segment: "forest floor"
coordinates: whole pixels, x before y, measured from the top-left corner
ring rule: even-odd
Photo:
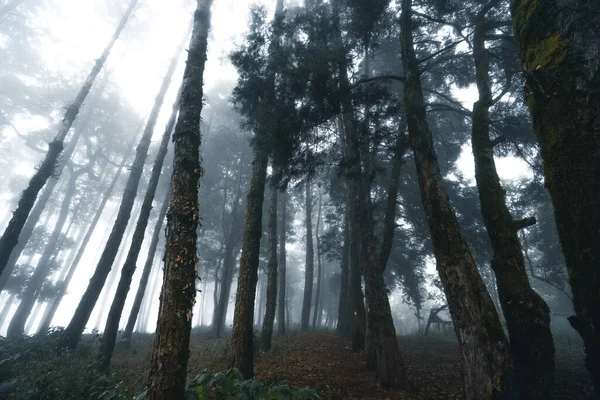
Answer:
[[[397,390],[387,390],[378,385],[375,373],[367,370],[364,357],[351,351],[349,342],[330,333],[293,333],[285,336],[275,336],[272,350],[268,352],[257,352],[255,360],[256,378],[265,381],[268,385],[283,384],[298,387],[310,387],[326,399],[354,400],[387,399],[462,399],[462,383],[459,350],[455,340],[421,336],[399,337],[399,343],[413,389],[409,392]],[[559,339],[557,343],[556,399],[595,399],[588,373],[584,367],[583,352],[577,344]],[[119,350],[113,359],[113,372],[123,380],[123,387],[132,394],[139,393],[145,383],[151,355],[153,337],[149,335],[134,336],[130,350]],[[229,357],[229,338],[217,339],[200,334],[192,335],[189,374],[191,378],[207,369],[214,372],[227,370]]]

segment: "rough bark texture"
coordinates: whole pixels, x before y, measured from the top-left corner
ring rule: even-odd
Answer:
[[[258,269],[260,249],[260,242],[262,234],[262,214],[268,162],[268,155],[257,147],[252,165],[252,176],[247,197],[247,208],[237,290],[231,343],[232,351],[232,365],[240,370],[245,378],[249,379],[254,376],[253,353],[253,341],[254,337],[253,328],[255,298],[258,279]]]
[[[144,265],[138,288],[122,338],[123,341],[129,341],[132,335],[141,307],[144,296],[147,288],[159,241],[162,228],[169,204],[170,192],[167,192],[162,204],[156,223],[154,227],[147,258]]]
[[[341,273],[340,288],[340,295],[338,309],[337,332],[344,337],[348,338],[352,338],[351,316],[349,304],[349,271],[350,267],[349,258],[349,236],[347,214],[344,215],[344,228],[343,233],[344,239],[342,249],[342,258],[340,264]]]
[[[230,221],[225,237],[225,245],[222,263],[220,289],[218,294],[213,316],[212,332],[214,336],[219,337],[223,334],[227,314],[229,306],[232,283],[235,267],[236,255],[240,240],[242,223],[241,225],[240,221],[243,216],[240,216],[240,202],[242,194],[242,180],[243,172],[241,169],[244,163],[240,162],[240,167],[238,170],[238,181],[231,212]]]
[[[322,279],[323,274],[321,261],[320,250],[320,241],[319,237],[321,224],[322,200],[322,196],[323,195],[319,194],[319,202],[317,216],[317,220],[315,232],[316,247],[317,269],[317,280],[315,297],[315,301],[313,313],[313,330],[319,327],[321,322],[321,313],[322,309],[321,305]]]
[[[467,243],[459,227],[457,219],[445,190],[434,147],[431,131],[427,121],[418,63],[414,49],[411,17],[412,13],[412,0],[403,0],[402,32],[401,36],[402,56],[406,81],[404,89],[405,107],[410,143],[413,148],[422,200],[431,236],[439,274],[448,302],[458,340],[462,358],[466,399],[515,399],[513,368],[507,341],[492,301],[480,276]]]
[[[53,174],[63,148],[65,139],[75,119],[95,80],[105,63],[114,45],[132,14],[135,7],[139,0],[132,0],[103,53],[95,62],[95,64],[75,99],[66,109],[57,134],[49,145],[49,150],[41,164],[25,189],[9,223],[0,239],[0,275],[4,270],[13,250],[18,243],[20,235],[40,191]]]
[[[269,256],[267,268],[267,278],[266,305],[261,336],[261,344],[263,349],[268,351],[271,347],[274,321],[277,302],[277,211],[277,188],[271,187],[269,210],[268,235]]]
[[[147,189],[145,193],[137,223],[133,234],[131,244],[121,271],[119,282],[109,311],[99,350],[98,359],[100,369],[106,369],[110,364],[116,341],[120,320],[135,271],[138,257],[141,250],[152,207],[168,148],[169,141],[176,121],[181,93],[180,88],[169,119],[164,132],[156,155]],[[172,60],[170,70],[175,68],[188,36],[189,31],[186,31],[185,38],[178,47]]]
[[[286,219],[287,197],[287,192],[283,188],[282,193],[281,226],[279,232],[279,274],[278,308],[278,334],[285,334],[286,330],[286,255],[286,251],[285,247],[286,243]]]
[[[512,0],[512,7],[515,35],[520,44],[521,59],[525,70],[526,97],[532,116],[534,131],[539,142],[544,165],[545,183],[552,199],[559,236],[568,269],[576,315],[568,320],[584,340],[587,367],[591,374],[596,391],[600,396],[600,281],[600,179],[600,81],[600,37],[597,30],[600,25],[600,5],[597,1],[555,0]]]
[[[76,186],[77,180],[80,175],[72,172],[67,186],[67,190],[64,196],[58,218],[54,224],[52,233],[44,250],[33,274],[27,283],[27,287],[21,296],[21,301],[8,326],[7,331],[7,338],[13,338],[24,334],[27,320],[30,315],[44,283],[50,273],[52,264],[51,261],[52,257],[56,255],[59,239],[69,214],[71,202],[76,192]]]
[[[362,289],[362,277],[359,259],[359,253],[358,249],[359,239],[357,230],[350,230],[350,222],[348,222],[349,229],[350,265],[349,290],[349,303],[351,320],[352,338],[352,350],[355,352],[361,352],[365,349],[366,329],[366,312],[364,302],[364,295]],[[348,221],[351,219],[348,216]]]
[[[346,54],[344,50],[341,32],[339,24],[339,0],[334,1],[334,28],[337,32],[336,49],[340,54],[338,61],[338,69],[340,77],[341,105],[346,151],[345,171],[349,189],[349,227],[351,238],[354,234],[359,239],[359,252],[358,257],[365,280],[365,291],[367,306],[368,333],[373,340],[376,357],[376,364],[379,381],[385,387],[407,387],[408,383],[407,378],[399,348],[389,302],[388,293],[378,259],[377,243],[372,222],[369,213],[362,169],[359,139],[350,95]]]
[[[198,193],[199,182],[202,171],[199,149],[201,143],[200,124],[203,95],[203,76],[207,53],[208,34],[210,25],[212,0],[199,0],[194,16],[194,23],[183,80],[179,115],[173,136],[174,146],[174,160],[171,184],[171,199],[167,216],[167,224],[165,266],[157,326],[148,385],[147,398],[151,400],[178,400],[184,398],[193,307],[195,302],[197,273],[197,229],[199,224]]]
[[[304,294],[302,308],[300,329],[305,332],[309,329],[314,277],[314,252],[312,232],[312,210],[313,206],[312,201],[312,192],[310,180],[308,177],[305,183],[306,188],[305,193],[305,219],[306,237],[305,248],[306,246],[305,264]]]
[[[479,99],[474,103],[472,122],[472,144],[475,163],[475,174],[483,217],[494,252],[491,265],[496,277],[499,298],[507,325],[514,365],[519,397],[523,399],[549,399],[553,398],[554,376],[554,346],[550,329],[549,308],[542,298],[531,288],[527,277],[524,258],[515,224],[507,206],[503,189],[496,168],[490,136],[490,114],[489,109],[493,103],[492,91],[489,74],[489,59],[485,44],[485,36],[488,31],[487,27],[486,13],[498,5],[501,0],[492,0],[478,13],[473,38],[473,50]]]

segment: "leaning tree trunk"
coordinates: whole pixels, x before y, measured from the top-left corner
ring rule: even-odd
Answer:
[[[210,26],[212,0],[198,0],[197,9],[194,15],[194,23],[183,80],[179,116],[173,136],[174,144],[174,160],[171,187],[170,209],[167,215],[167,243],[166,247],[164,276],[148,386],[148,400],[183,399],[185,391],[193,306],[195,301],[197,273],[197,230],[199,223],[198,189],[202,168],[199,149],[201,143],[200,124],[203,96],[203,77],[207,51],[208,34]]]
[[[81,244],[74,258],[69,267],[68,272],[63,280],[59,284],[58,292],[56,297],[49,306],[41,323],[38,333],[46,332],[49,327],[60,304],[67,291],[71,280],[76,271],[80,261],[84,254],[91,238],[101,217],[106,205],[112,196],[113,192],[120,177],[127,160],[131,155],[131,151],[128,151],[122,160],[109,186],[104,193],[103,197],[89,226]],[[131,148],[138,135],[137,133],[128,144],[127,148]]]
[[[124,333],[123,332],[122,340],[128,342],[131,338],[141,307],[147,288],[154,261],[163,224],[169,204],[170,192],[167,192],[162,204],[153,232],[147,256],[142,273],[139,284]]]
[[[379,381],[384,387],[407,387],[408,383],[406,373],[400,352],[390,306],[386,284],[378,261],[377,240],[374,234],[373,224],[369,214],[361,165],[361,159],[359,139],[350,92],[346,54],[344,50],[339,18],[340,12],[340,0],[336,0],[333,5],[334,11],[335,46],[340,55],[337,64],[340,80],[342,121],[346,151],[345,174],[348,181],[349,203],[348,207],[349,217],[349,229],[350,235],[359,240],[359,250],[358,259],[365,278],[365,294],[367,302],[367,310],[368,332],[373,342],[376,355],[376,364]]]
[[[176,61],[173,61],[170,66],[161,86],[141,139],[136,149],[136,155],[128,178],[119,210],[110,235],[108,239],[95,271],[70,323],[63,334],[61,346],[73,349],[77,346],[92,311],[95,306],[109,274],[118,251],[130,218],[132,209],[136,196],[152,136],[165,96],[176,68]]]
[[[0,326],[1,328],[4,324],[5,320],[9,313],[15,300],[16,295],[13,291],[11,293],[3,307],[1,311],[0,312]]]
[[[279,275],[278,273],[279,281],[278,302],[277,306],[278,310],[278,334],[285,334],[286,330],[286,285],[286,251],[285,247],[286,243],[286,219],[287,197],[287,190],[283,188],[282,193],[281,226],[279,232]]]
[[[526,95],[532,117],[534,132],[539,142],[544,167],[545,181],[553,203],[558,232],[568,271],[576,316],[570,317],[569,321],[583,339],[586,353],[586,365],[591,374],[596,392],[600,396],[600,281],[600,179],[600,89],[600,37],[597,32],[600,21],[600,5],[597,1],[555,0],[524,1],[512,0],[512,7],[515,35],[520,45],[526,88]]]
[[[317,220],[315,232],[316,246],[317,256],[317,281],[315,297],[315,301],[313,313],[313,330],[320,326],[321,320],[321,305],[322,277],[323,273],[322,268],[320,253],[320,243],[319,234],[321,225],[320,221],[321,219],[322,203],[322,195],[320,192],[319,197],[319,203],[317,215]]]
[[[74,101],[67,108],[58,133],[49,145],[49,150],[41,164],[25,189],[14,213],[0,240],[0,275],[6,266],[13,249],[17,246],[21,232],[39,193],[42,188],[53,174],[61,152],[64,146],[64,141],[76,117],[96,78],[103,66],[120,34],[124,28],[139,0],[132,0],[126,12],[122,18],[108,45],[104,50],[100,58],[96,60],[95,64]]]
[[[542,298],[531,288],[526,271],[524,258],[517,231],[526,224],[514,220],[506,204],[505,196],[495,164],[492,142],[490,138],[490,108],[494,102],[489,74],[489,59],[485,44],[485,36],[488,32],[486,14],[499,4],[500,0],[492,0],[478,13],[473,38],[473,53],[475,61],[476,79],[479,96],[473,107],[472,128],[472,144],[475,163],[475,176],[479,193],[482,214],[494,252],[491,265],[496,277],[499,298],[507,324],[519,396],[524,399],[552,399],[554,390],[554,346],[550,329],[549,308]]]
[[[305,184],[306,185],[305,196],[305,216],[306,238],[305,278],[304,283],[304,293],[301,317],[301,325],[300,327],[302,331],[307,331],[309,328],[310,315],[313,289],[314,273],[314,252],[312,232],[312,210],[313,206],[312,201],[312,191],[310,179],[307,177]]]
[[[260,242],[262,234],[262,214],[269,156],[268,145],[270,132],[266,131],[269,124],[265,123],[257,132],[256,140],[254,144],[254,159],[252,165],[252,176],[247,201],[247,209],[238,282],[231,343],[232,351],[232,365],[240,370],[246,380],[254,377],[254,345],[253,320],[260,251]],[[275,19],[282,18],[283,14],[283,0],[277,0],[275,15]],[[267,110],[273,109],[276,100],[273,93],[262,106]],[[271,46],[276,46],[282,33],[277,28],[273,34]],[[268,91],[274,92],[275,82],[275,74],[269,77]],[[269,52],[269,62],[274,63],[274,50],[272,47]]]
[[[98,354],[99,369],[103,370],[109,367],[116,341],[120,320],[130,288],[138,257],[141,250],[152,207],[167,151],[169,142],[176,120],[180,100],[181,88],[173,105],[171,115],[164,132],[161,141],[153,166],[149,183],[142,203],[141,209],[126,259],[121,271],[120,279],[109,311]],[[189,32],[186,31],[185,38],[177,48],[176,53],[171,62],[170,71],[175,69]]]
[[[269,210],[268,234],[269,256],[267,270],[266,310],[263,321],[263,325],[261,335],[261,342],[263,349],[267,351],[271,349],[273,328],[276,308],[277,296],[277,205],[277,188],[273,186],[271,188]]]
[[[464,379],[466,399],[494,399],[515,398],[513,368],[507,341],[493,303],[480,276],[468,245],[459,227],[457,219],[446,192],[433,144],[432,134],[427,121],[418,61],[414,49],[412,29],[412,0],[403,0],[402,32],[401,37],[402,57],[406,79],[404,87],[405,110],[409,133],[409,138],[414,154],[422,200],[432,240],[439,275],[443,285],[459,343],[464,371]]]
[[[6,264],[5,268],[0,276],[0,290],[2,290],[13,271],[22,253],[31,237],[40,218],[45,209],[52,194],[60,179],[49,179],[35,203],[21,231],[18,244],[14,247]],[[68,163],[77,146],[78,141],[86,130],[87,126],[91,120],[91,111],[88,111],[80,117],[76,128],[65,150],[60,157],[61,161],[54,175],[60,175],[64,166]],[[96,91],[95,97],[88,102],[88,109],[93,109],[95,98],[101,96],[107,86],[109,74],[105,72],[103,78]]]
[[[56,222],[54,224],[53,231],[43,252],[33,274],[27,283],[27,286],[21,297],[21,301],[9,324],[7,331],[7,338],[13,338],[24,334],[26,323],[41,289],[51,270],[52,265],[51,260],[52,256],[56,254],[59,238],[69,215],[70,209],[71,201],[76,193],[76,184],[80,173],[71,172],[66,192],[62,202],[60,212]]]
[[[345,212],[344,219],[342,255],[340,266],[341,271],[340,288],[340,295],[338,309],[337,327],[336,329],[339,334],[346,338],[352,338],[352,330],[351,323],[352,317],[350,313],[349,300],[349,237],[347,214]]]
[[[229,305],[231,289],[235,267],[236,255],[236,249],[238,248],[241,234],[241,228],[239,211],[242,192],[242,180],[244,163],[240,162],[240,166],[238,170],[238,181],[232,208],[228,230],[226,234],[226,242],[223,256],[220,289],[218,295],[218,300],[215,304],[212,327],[213,336],[220,337],[225,329],[225,323]]]

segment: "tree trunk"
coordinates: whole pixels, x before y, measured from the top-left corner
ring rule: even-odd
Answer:
[[[115,43],[130,17],[136,4],[140,0],[133,0],[121,20],[108,45],[104,50],[100,58],[96,60],[95,64],[74,101],[67,108],[57,134],[51,143],[47,154],[26,188],[11,219],[0,240],[0,274],[4,271],[12,251],[18,245],[19,237],[39,193],[50,177],[54,174],[58,160],[64,146],[64,141],[76,117],[96,78],[106,61]]]
[[[526,272],[524,257],[518,236],[518,229],[506,204],[505,195],[496,168],[490,136],[490,116],[489,109],[494,103],[490,81],[488,52],[485,47],[485,36],[488,32],[486,14],[498,5],[500,0],[493,0],[478,13],[473,38],[473,50],[479,99],[474,103],[472,122],[472,143],[475,162],[475,176],[479,193],[483,218],[491,241],[494,253],[491,265],[496,277],[499,298],[507,324],[519,396],[524,399],[552,399],[554,390],[554,348],[550,326],[549,308],[542,298],[530,286]]]
[[[521,60],[525,70],[526,95],[532,117],[534,132],[539,142],[544,167],[545,181],[553,203],[558,232],[568,271],[576,316],[570,317],[569,321],[583,339],[586,353],[586,365],[591,374],[596,392],[600,396],[600,281],[600,180],[600,107],[600,87],[599,58],[600,38],[596,32],[600,22],[600,8],[596,1],[566,1],[546,0],[533,2],[512,0],[514,31],[520,46]]]
[[[26,334],[31,330],[36,319],[37,319],[40,312],[44,307],[46,303],[41,301],[38,301],[34,306],[27,320],[27,322],[24,329],[24,334]]]
[[[320,242],[319,238],[321,223],[320,225],[322,206],[322,192],[319,195],[319,202],[315,235],[316,240],[317,262],[317,284],[316,288],[315,301],[313,313],[313,330],[320,326],[321,322],[321,304],[322,278],[323,273],[322,268],[320,252]]]
[[[279,279],[278,306],[277,304],[278,312],[278,334],[286,334],[286,264],[286,219],[287,197],[287,190],[283,188],[282,193],[281,226],[279,232]]]
[[[26,323],[41,289],[49,274],[52,266],[51,260],[52,256],[56,254],[59,238],[69,214],[71,201],[76,192],[76,185],[79,174],[71,173],[67,189],[62,202],[60,212],[48,242],[32,276],[28,281],[27,286],[21,297],[21,301],[9,324],[7,331],[7,338],[14,338],[24,334]]]
[[[364,295],[362,289],[362,278],[359,259],[358,245],[359,241],[357,229],[350,230],[350,222],[348,222],[349,238],[349,245],[350,249],[349,256],[350,266],[349,289],[349,311],[351,319],[352,341],[352,350],[355,352],[361,352],[365,349],[366,327],[366,312],[364,302]],[[348,206],[348,213],[350,212]],[[348,221],[351,219],[347,217]]]
[[[339,19],[340,12],[339,5],[339,0],[335,0],[334,5],[334,28],[336,32],[335,46],[341,54],[337,62],[340,79],[341,107],[344,130],[344,138],[346,150],[345,171],[349,188],[349,228],[350,236],[358,240],[359,246],[358,259],[365,278],[365,293],[367,301],[367,309],[368,333],[373,341],[376,357],[376,363],[379,381],[384,387],[407,387],[408,382],[399,348],[383,273],[378,260],[377,241],[373,231],[373,224],[369,214],[362,169],[359,139],[351,99],[346,54],[344,50]]]
[[[427,121],[418,63],[414,49],[412,34],[412,0],[403,0],[402,32],[401,36],[402,56],[406,80],[404,85],[405,109],[409,133],[409,138],[414,154],[422,200],[433,244],[439,274],[443,285],[459,343],[464,371],[463,377],[467,399],[505,399],[515,398],[513,368],[507,341],[492,301],[479,274],[468,245],[459,227],[458,222],[445,190],[433,144],[432,134]]]
[[[4,326],[4,322],[5,322],[7,316],[11,309],[16,297],[16,293],[11,293],[3,307],[1,312],[0,313],[0,327]]]
[[[171,115],[164,132],[161,141],[153,166],[151,174],[131,243],[125,262],[122,268],[119,282],[110,309],[102,338],[98,356],[99,360],[99,369],[103,370],[109,367],[116,341],[120,321],[135,270],[139,254],[141,250],[159,180],[161,176],[171,134],[175,125],[181,94],[181,87],[173,105]],[[189,33],[187,30],[184,39],[178,47],[169,67],[169,72],[175,69]]]
[[[217,337],[221,336],[225,328],[226,318],[229,304],[236,259],[236,249],[239,244],[241,224],[238,222],[240,218],[239,209],[242,192],[243,163],[240,160],[240,166],[238,170],[238,178],[237,187],[231,213],[228,231],[225,236],[226,241],[223,258],[220,288],[218,300],[215,304],[212,327],[213,335]]]
[[[144,296],[147,290],[150,275],[154,261],[163,224],[169,204],[170,192],[167,192],[163,201],[161,207],[156,223],[154,227],[146,261],[145,262],[140,281],[130,313],[126,327],[122,337],[122,341],[129,341],[132,335],[140,310]]]
[[[306,238],[305,278],[304,283],[304,293],[301,317],[301,331],[308,331],[309,327],[310,316],[314,278],[314,252],[312,232],[312,210],[313,206],[312,201],[312,190],[310,178],[307,177],[305,184],[305,216]]]
[[[109,186],[105,192],[100,204],[78,250],[76,255],[70,266],[65,278],[59,284],[58,292],[56,297],[47,308],[46,313],[41,323],[38,334],[47,331],[62,300],[67,291],[71,280],[81,260],[97,224],[101,217],[107,203],[110,199],[127,161],[131,155],[131,151],[128,151],[122,160]],[[131,140],[127,148],[131,148],[139,133],[139,131]]]
[[[201,143],[200,124],[203,96],[203,76],[207,53],[207,43],[210,24],[212,0],[198,0],[198,7],[194,15],[194,23],[182,85],[182,93],[179,116],[174,133],[174,160],[171,187],[170,209],[167,215],[167,242],[165,260],[165,270],[148,386],[148,400],[184,399],[193,306],[195,301],[197,273],[197,229],[199,224],[198,195],[199,181],[202,171],[199,149]]]
[[[345,338],[352,338],[352,318],[349,305],[350,294],[348,289],[349,285],[349,234],[347,216],[345,212],[344,219],[342,258],[340,264],[341,273],[340,286],[340,295],[338,309],[337,328],[337,332]]]
[[[261,335],[261,340],[262,348],[266,351],[271,350],[273,328],[277,302],[277,211],[277,188],[272,186],[270,192],[269,217],[268,227],[269,255],[267,271],[266,307]]]

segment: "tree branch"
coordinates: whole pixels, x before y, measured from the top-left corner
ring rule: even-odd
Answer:
[[[518,220],[513,221],[514,227],[517,231],[536,224],[537,222],[536,218],[534,217],[528,217],[530,218],[526,218]]]

